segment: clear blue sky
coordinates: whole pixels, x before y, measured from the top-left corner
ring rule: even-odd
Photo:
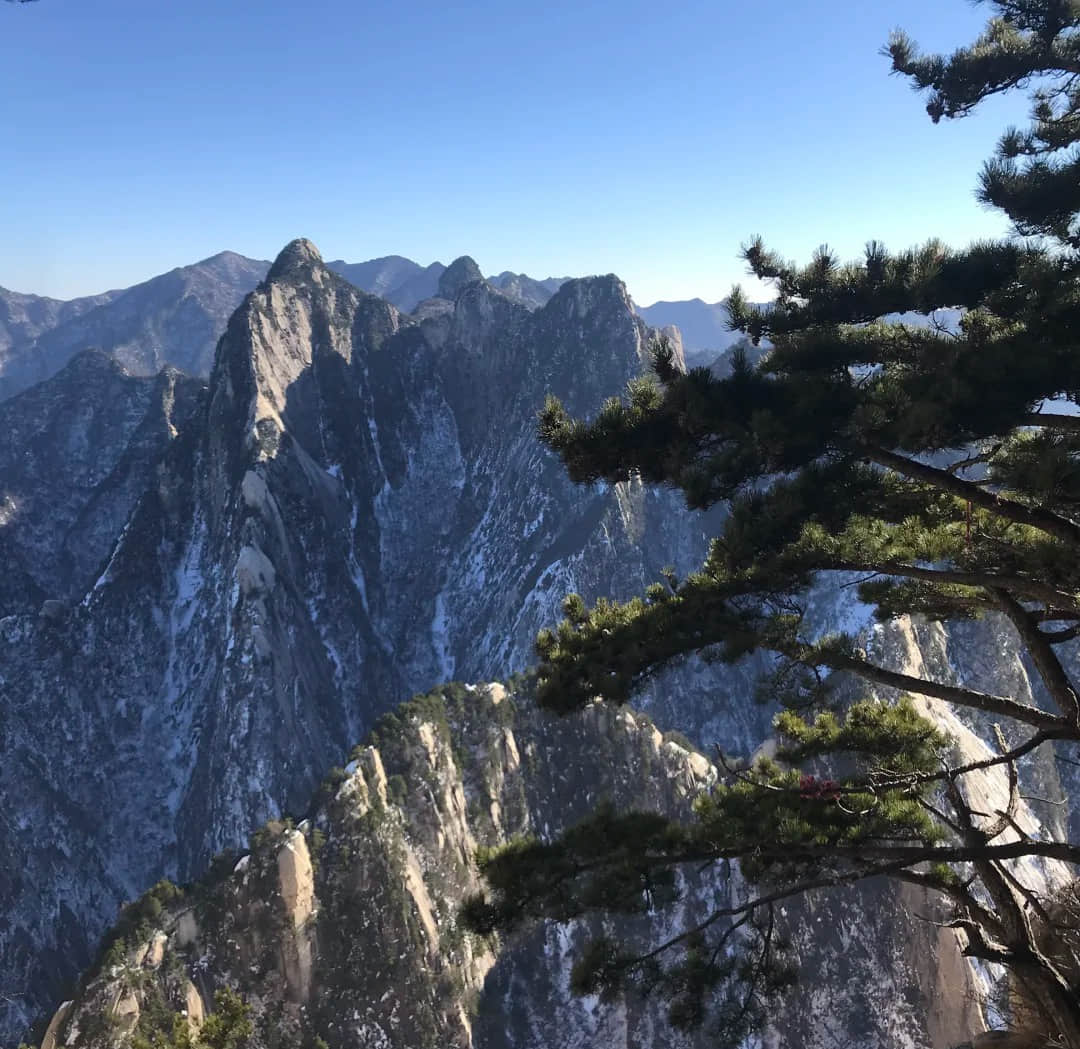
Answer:
[[[64,298],[126,285],[225,249],[270,258],[293,236],[309,236],[328,259],[360,260],[397,252],[424,263],[470,253],[486,272],[510,268],[539,276],[617,271],[643,305],[660,298],[722,298],[743,273],[738,244],[757,232],[790,257],[803,258],[824,239],[848,255],[873,236],[896,248],[935,234],[957,243],[1005,230],[1003,220],[973,200],[976,172],[1005,124],[1023,120],[1023,100],[999,100],[976,118],[933,126],[919,99],[877,53],[891,28],[900,24],[928,48],[947,49],[971,39],[987,14],[963,0],[666,0],[547,0],[543,3],[406,0],[42,0],[27,4],[0,3],[0,285]]]

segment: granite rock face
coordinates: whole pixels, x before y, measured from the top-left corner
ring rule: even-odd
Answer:
[[[4,730],[0,737],[0,793],[19,802],[0,809],[0,854],[11,875],[0,880],[0,968],[24,997],[2,1017],[9,1032],[52,1002],[90,957],[116,907],[164,875],[193,878],[220,848],[237,843],[266,818],[299,810],[325,771],[384,711],[415,692],[452,678],[489,681],[530,664],[535,631],[557,618],[564,593],[631,595],[674,560],[685,571],[705,552],[705,521],[672,515],[673,499],[630,484],[589,490],[573,487],[535,438],[535,414],[549,389],[583,413],[646,366],[648,333],[615,277],[569,282],[541,309],[529,312],[481,280],[467,281],[426,320],[410,318],[331,273],[308,242],[293,242],[228,322],[206,389],[172,374],[145,379],[124,375],[107,357],[79,357],[65,373],[3,406],[24,434],[54,433],[63,447],[95,449],[93,463],[55,451],[56,471],[40,460],[22,471],[13,453],[0,479],[16,509],[1,533],[18,571],[0,626]],[[684,694],[656,694],[659,707],[700,705],[716,682],[689,674]],[[763,715],[740,708],[736,723],[758,724]]]
[[[716,780],[716,771],[701,755],[664,736],[646,717],[597,705],[564,720],[539,713],[525,689],[511,695],[500,685],[451,685],[409,703],[379,722],[372,736],[323,784],[305,820],[271,822],[252,837],[250,849],[218,858],[213,874],[178,896],[154,893],[166,910],[138,907],[143,920],[126,919],[101,963],[74,1000],[61,1007],[52,1029],[57,1045],[94,1049],[123,1045],[131,1032],[149,1035],[181,1009],[197,1025],[220,986],[238,990],[253,1011],[255,1047],[311,1043],[403,1049],[535,1049],[580,1047],[704,1049],[716,1043],[709,1029],[679,1034],[667,1025],[662,1001],[631,994],[608,1004],[568,994],[568,968],[589,937],[612,932],[644,951],[743,890],[736,872],[719,867],[685,872],[680,899],[660,924],[641,918],[539,925],[501,940],[478,938],[458,925],[460,903],[480,887],[472,860],[477,848],[497,846],[518,835],[550,835],[588,814],[599,796],[617,805],[688,818],[691,799]],[[763,1045],[831,1045],[834,1038],[867,1038],[864,1044],[945,1045],[971,1018],[943,1008],[944,1018],[928,1020],[944,992],[960,1004],[973,988],[966,967],[941,931],[873,898],[872,890],[792,911],[782,919],[814,953],[815,972],[763,1035]],[[939,972],[955,980],[951,987],[932,979]]]

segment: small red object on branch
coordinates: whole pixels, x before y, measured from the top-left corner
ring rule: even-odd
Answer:
[[[831,779],[818,780],[815,776],[805,774],[800,777],[800,797],[809,800],[836,800],[840,795],[839,783]]]

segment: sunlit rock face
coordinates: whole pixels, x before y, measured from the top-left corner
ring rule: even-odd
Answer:
[[[475,937],[459,924],[458,907],[481,887],[472,859],[478,847],[493,847],[523,833],[547,836],[586,816],[600,796],[625,809],[648,809],[688,819],[692,799],[717,780],[709,761],[664,735],[644,716],[597,705],[561,720],[538,712],[526,688],[509,693],[499,684],[443,687],[400,708],[324,782],[303,821],[271,821],[242,851],[218,859],[211,874],[117,941],[74,999],[59,1009],[51,1031],[58,1044],[105,1049],[136,1026],[145,1036],[166,1007],[199,1024],[219,986],[235,987],[252,1009],[255,1048],[323,1040],[330,1046],[377,1046],[383,1049],[540,1049],[578,1047],[705,1049],[717,1043],[708,1025],[689,1033],[670,1029],[662,1000],[630,993],[605,1003],[569,994],[567,972],[589,938],[605,932],[644,952],[746,890],[728,865],[686,871],[679,900],[656,920],[640,917],[534,926],[500,939]],[[763,1033],[763,1045],[828,1045],[837,1036],[869,1039],[865,1044],[949,1045],[972,1030],[971,979],[947,932],[911,918],[869,890],[779,916],[812,960],[806,981]],[[912,897],[909,903],[926,911],[928,901]]]
[[[649,334],[614,276],[569,282],[542,308],[530,312],[457,263],[427,319],[410,318],[330,272],[311,244],[291,243],[229,321],[207,385],[172,373],[132,377],[108,354],[83,354],[52,380],[0,405],[12,442],[0,452],[0,541],[8,558],[0,631],[4,731],[0,736],[0,791],[13,802],[0,809],[0,969],[20,993],[0,1016],[8,1033],[56,1000],[89,957],[116,908],[164,874],[192,878],[220,847],[238,842],[267,817],[304,807],[314,785],[385,709],[442,679],[494,679],[530,664],[535,631],[556,619],[565,593],[631,595],[673,561],[685,571],[705,553],[705,521],[672,516],[673,498],[634,486],[576,488],[535,438],[535,415],[549,389],[584,413],[647,366]],[[687,685],[703,701],[709,681]],[[658,704],[687,705],[667,691]]]

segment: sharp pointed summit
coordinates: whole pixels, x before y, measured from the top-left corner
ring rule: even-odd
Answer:
[[[267,280],[273,282],[295,278],[302,275],[316,267],[322,268],[324,264],[322,257],[316,246],[307,238],[297,238],[287,244],[278,255],[267,275]]]
[[[440,297],[453,301],[462,288],[469,284],[484,280],[481,270],[473,258],[467,255],[456,258],[440,276],[438,284],[438,293]]]

